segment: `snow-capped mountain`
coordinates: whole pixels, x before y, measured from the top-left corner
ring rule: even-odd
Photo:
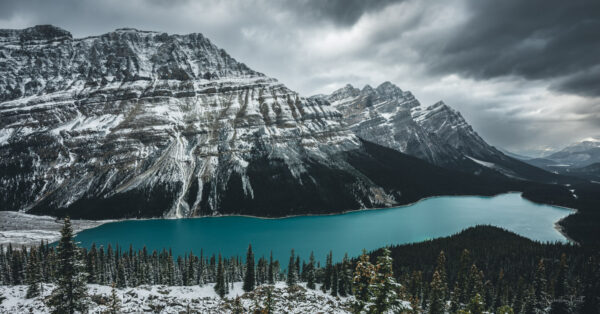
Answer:
[[[559,151],[545,157],[543,158],[546,159],[551,160],[559,164],[576,167],[583,167],[600,162],[600,139],[591,137],[573,144]]]
[[[231,57],[200,34],[179,35],[124,29],[97,36],[75,39],[66,30],[47,25],[20,30],[0,30],[0,209],[92,218],[167,216],[174,217],[236,213],[266,216],[329,212],[370,207],[381,207],[404,203],[432,194],[495,193],[508,187],[479,182],[481,178],[457,175],[362,140],[347,128],[339,111],[322,99],[305,99],[275,80],[251,69]],[[410,99],[410,95],[384,84],[379,90],[400,99]],[[401,118],[416,122],[410,110]],[[403,180],[388,180],[401,174]]]
[[[367,85],[361,90],[349,84],[329,95],[318,95],[311,98],[327,100],[342,113],[345,122],[358,137],[401,152],[420,158],[437,165],[453,169],[478,173],[483,170],[490,170],[512,178],[547,181],[555,180],[552,175],[508,156],[484,141],[465,120],[461,114],[441,101],[428,107],[423,107],[410,91],[404,91],[390,82],[384,82],[375,89]]]

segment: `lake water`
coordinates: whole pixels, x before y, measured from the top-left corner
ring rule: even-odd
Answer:
[[[97,245],[118,244],[127,250],[131,243],[136,250],[146,245],[150,252],[155,249],[172,248],[174,255],[182,255],[191,251],[198,256],[202,248],[205,254],[220,253],[226,256],[244,256],[249,243],[252,244],[256,259],[262,256],[268,257],[271,249],[275,259],[279,259],[283,266],[287,266],[291,247],[306,260],[313,250],[317,259],[323,262],[328,251],[333,250],[334,260],[340,261],[346,251],[351,256],[358,256],[363,248],[370,250],[389,245],[416,242],[454,234],[468,227],[480,224],[488,224],[504,228],[531,239],[542,241],[567,241],[554,227],[555,222],[572,212],[566,209],[533,203],[521,198],[520,193],[510,193],[492,197],[464,196],[450,196],[430,198],[408,206],[386,209],[362,211],[328,216],[306,216],[276,219],[265,219],[233,216],[180,219],[130,220],[106,224],[80,232],[76,237],[82,246],[89,247],[94,241]]]

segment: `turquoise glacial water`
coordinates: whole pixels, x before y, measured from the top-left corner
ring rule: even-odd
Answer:
[[[193,252],[198,256],[202,248],[205,255],[221,253],[225,256],[244,256],[249,243],[251,243],[257,259],[261,256],[269,257],[270,250],[285,268],[288,262],[291,247],[305,260],[313,250],[318,261],[323,262],[327,253],[332,249],[334,260],[339,261],[346,252],[351,256],[358,256],[363,248],[370,250],[389,245],[416,242],[451,235],[471,226],[487,224],[504,228],[531,239],[542,241],[567,241],[554,227],[555,222],[572,212],[566,209],[533,203],[522,198],[519,193],[508,193],[492,197],[464,196],[446,196],[426,199],[411,205],[387,209],[361,211],[327,216],[305,216],[275,219],[266,219],[236,216],[175,219],[131,220],[109,223],[80,232],[75,239],[88,248],[94,241],[97,246],[111,243],[113,247],[117,244],[127,250],[130,244],[136,249],[140,249],[145,245],[150,251],[171,248],[175,256]]]

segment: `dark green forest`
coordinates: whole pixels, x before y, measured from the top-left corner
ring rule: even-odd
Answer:
[[[168,249],[150,252],[145,248],[138,250],[131,248],[93,246],[89,249],[78,248],[73,241],[70,223],[67,218],[61,239],[55,247],[43,242],[38,247],[16,249],[9,245],[0,249],[0,285],[28,285],[28,297],[39,296],[40,283],[55,283],[56,288],[47,302],[59,313],[74,310],[81,306],[77,299],[85,297],[85,283],[92,283],[115,286],[121,288],[152,284],[183,286],[213,284],[218,295],[225,297],[233,283],[243,281],[245,291],[251,291],[260,285],[267,285],[284,280],[291,287],[304,282],[308,289],[320,289],[335,296],[354,296],[353,308],[357,312],[379,313],[392,309],[397,312],[434,313],[482,313],[486,311],[501,313],[600,313],[600,254],[596,249],[572,244],[535,242],[499,228],[488,226],[479,226],[467,229],[453,236],[417,243],[379,249],[351,259],[346,255],[340,263],[334,263],[331,253],[327,256],[325,265],[316,264],[314,255],[298,257],[291,248],[290,260],[283,264],[271,258],[260,257],[256,261],[250,245],[246,257],[228,257],[190,253],[183,256],[173,256]],[[411,311],[406,305],[402,306],[401,301],[409,301]],[[71,302],[64,303],[65,295]]]

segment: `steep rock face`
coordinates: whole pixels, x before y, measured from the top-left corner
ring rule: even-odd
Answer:
[[[343,114],[344,121],[355,134],[361,138],[398,151],[420,158],[437,165],[443,165],[456,162],[461,159],[461,155],[434,135],[430,135],[428,130],[420,126],[412,116],[412,111],[420,106],[418,100],[409,92],[404,91],[389,82],[385,82],[375,89],[367,85],[361,90],[349,84],[327,96],[316,96],[312,98],[321,98],[328,101]]]
[[[550,182],[555,182],[559,179],[547,172],[507,156],[483,140],[466,121],[459,112],[440,102],[424,108],[410,92],[402,90],[390,82],[386,82],[374,89],[367,85],[361,90],[348,85],[328,95],[313,96],[312,98],[327,100],[343,114],[344,121],[358,137],[416,157],[446,168],[478,174],[484,173],[506,176],[511,178]]]
[[[220,196],[234,178],[239,181],[241,192],[248,199],[253,199],[253,186],[247,173],[255,161],[274,162],[302,185],[302,180],[308,180],[306,160],[332,168],[339,166],[327,157],[332,154],[360,148],[360,143],[351,133],[340,127],[340,114],[329,106],[302,98],[276,81],[250,69],[232,58],[199,34],[181,36],[125,29],[95,37],[73,39],[68,32],[51,26],[40,26],[29,29],[0,31],[0,157],[1,183],[0,204],[3,209],[62,214],[66,208],[73,215],[89,216],[93,211],[112,212],[107,216],[187,216],[219,213]],[[368,191],[354,198],[370,197],[368,181],[347,181]]]
[[[0,209],[95,219],[129,217],[184,217],[235,213],[263,216],[279,216],[309,213],[327,213],[360,208],[384,207],[415,201],[424,196],[443,194],[490,194],[509,190],[508,184],[493,182],[435,167],[425,162],[361,140],[344,124],[341,113],[323,99],[305,99],[276,81],[239,63],[200,34],[178,35],[123,29],[99,36],[75,39],[66,31],[52,26],[38,26],[23,30],[0,30]],[[403,93],[392,88],[387,92],[403,98]]]

